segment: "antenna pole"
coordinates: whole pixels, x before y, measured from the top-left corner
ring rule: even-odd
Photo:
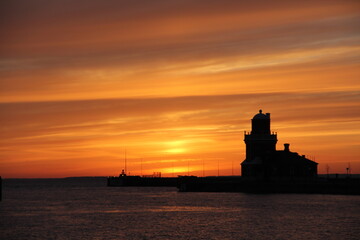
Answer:
[[[188,177],[189,175],[189,159],[188,161]]]
[[[203,177],[205,177],[204,164],[204,159],[202,159],[202,167],[203,173]]]
[[[232,176],[234,176],[234,161],[232,159]]]
[[[175,176],[174,163],[173,161],[172,163],[172,177],[174,177]]]
[[[125,174],[127,174],[127,160],[126,151],[126,147],[125,149]]]
[[[350,163],[348,163],[348,167],[346,168],[347,174],[347,178],[351,177],[350,176],[350,171],[351,173],[350,168]]]
[[[349,161],[348,165],[349,171],[350,176],[351,174],[351,166]]]

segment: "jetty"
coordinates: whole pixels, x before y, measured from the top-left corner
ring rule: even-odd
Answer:
[[[329,178],[301,179],[277,179],[255,180],[251,180],[237,176],[202,177],[190,176],[168,177],[152,177],[130,176],[121,176],[117,177],[107,177],[107,186],[112,187],[176,187],[179,192],[239,192],[261,194],[287,193],[308,194],[331,194],[354,195],[360,195],[360,178],[355,178],[333,179]]]
[[[319,178],[303,180],[305,179],[278,179],[256,180],[251,180],[240,177],[181,177],[178,181],[178,188],[179,192],[238,192],[262,194],[283,193],[315,194],[332,194],[355,195],[360,195],[360,178],[334,179]]]
[[[107,180],[107,186],[114,187],[132,187],[136,186],[147,187],[177,187],[179,178],[177,177],[152,177],[130,176],[120,176],[118,177],[108,177]]]

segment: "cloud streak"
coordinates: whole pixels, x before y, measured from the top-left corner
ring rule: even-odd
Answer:
[[[343,151],[350,147],[341,143],[345,138],[352,139],[355,146],[360,144],[356,139],[360,135],[360,131],[353,129],[360,122],[360,115],[355,111],[359,106],[359,92],[323,92],[321,93],[284,93],[211,96],[198,96],[146,99],[121,99],[60,102],[8,103],[1,104],[1,134],[4,138],[1,142],[3,164],[21,164],[24,160],[37,162],[42,159],[64,159],[60,161],[51,160],[57,166],[68,165],[77,158],[82,159],[86,156],[92,158],[109,159],[105,162],[98,162],[106,168],[115,163],[126,146],[131,156],[136,159],[144,158],[144,162],[167,159],[172,150],[168,143],[178,139],[187,144],[180,145],[189,151],[181,154],[182,158],[198,156],[198,159],[205,158],[222,157],[224,164],[228,163],[234,155],[240,160],[245,150],[241,139],[244,130],[250,130],[250,119],[259,106],[273,110],[273,131],[279,131],[282,141],[290,140],[305,151],[313,152],[319,151],[323,154],[318,159],[326,161],[329,156],[324,150],[305,145],[310,141],[321,140],[321,144],[342,146]],[[351,155],[354,159],[357,153]]]

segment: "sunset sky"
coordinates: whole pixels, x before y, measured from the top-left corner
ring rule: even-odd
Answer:
[[[24,177],[110,176],[120,174],[126,153],[129,174],[150,174],[161,171],[163,176],[176,176],[180,174],[211,175],[222,175],[240,175],[240,164],[245,158],[244,132],[251,129],[250,120],[260,109],[271,113],[272,130],[278,133],[277,149],[282,150],[284,143],[290,143],[290,150],[303,154],[319,163],[319,173],[325,173],[327,165],[331,173],[345,173],[350,164],[352,174],[360,172],[360,1],[308,1],[174,0],[13,0],[0,2],[0,175],[5,178]]]

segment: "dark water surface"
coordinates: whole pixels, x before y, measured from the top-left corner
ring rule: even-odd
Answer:
[[[7,179],[3,180],[3,200],[0,204],[0,239],[154,239],[338,239],[360,239],[360,196],[324,195],[289,194],[279,194],[269,195],[234,193],[178,193],[175,188],[155,188],[133,187],[126,188],[106,187],[106,181],[103,177],[92,179],[47,179],[35,180]]]

